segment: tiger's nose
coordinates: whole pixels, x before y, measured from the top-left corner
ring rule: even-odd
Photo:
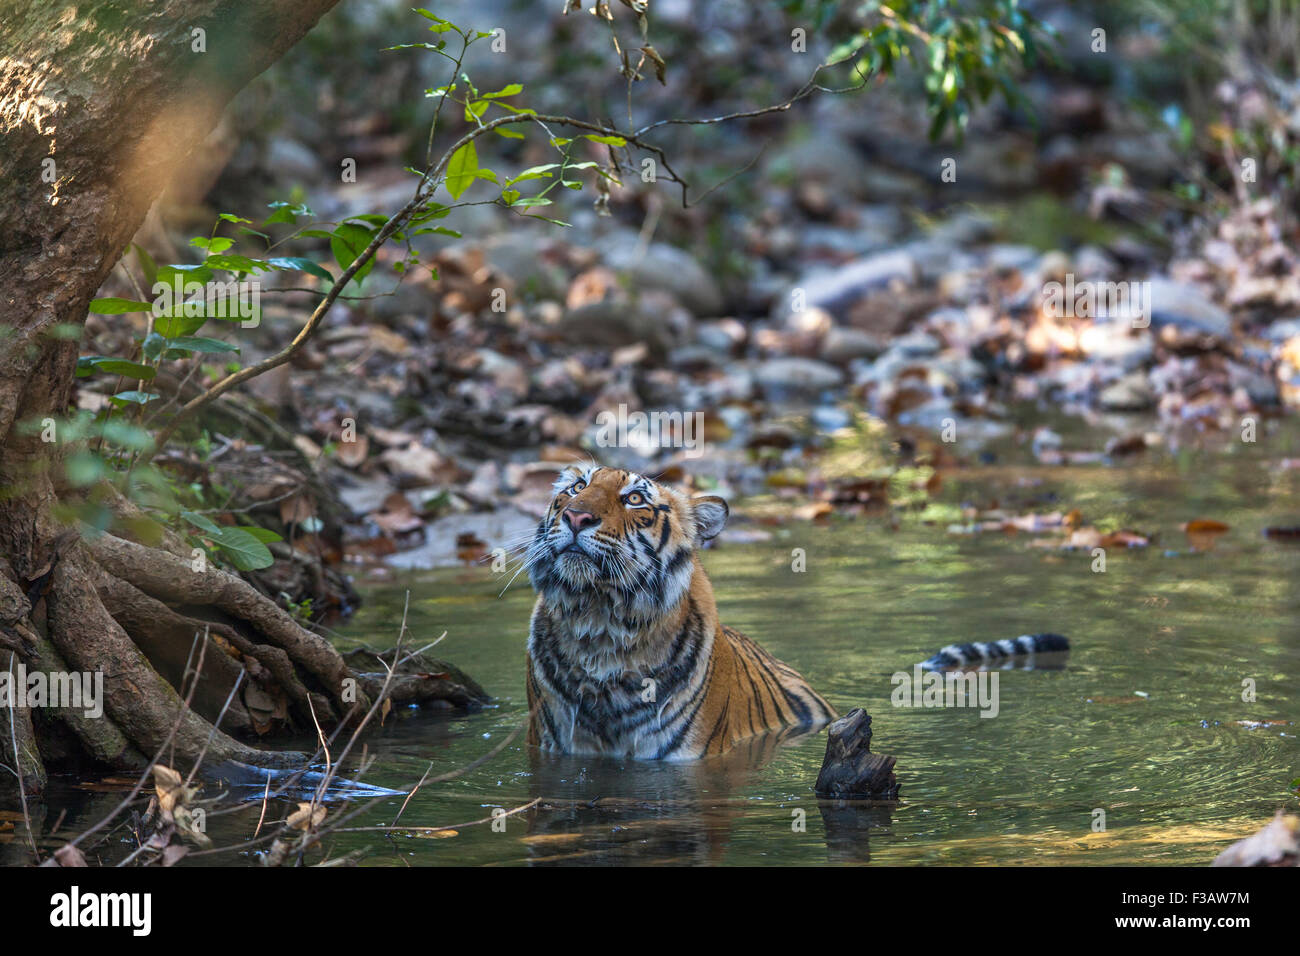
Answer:
[[[563,511],[563,516],[569,525],[575,535],[585,527],[598,524],[599,520],[594,514],[587,512],[570,509]]]

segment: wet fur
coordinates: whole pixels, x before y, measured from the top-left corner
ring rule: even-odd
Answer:
[[[800,675],[739,632],[720,624],[712,588],[695,552],[702,541],[719,533],[727,517],[726,503],[715,497],[689,499],[680,492],[628,471],[592,466],[567,470],[556,483],[555,496],[529,547],[526,564],[538,597],[531,620],[527,663],[531,742],[555,752],[682,760],[725,752],[738,740],[782,727],[815,727],[834,718],[834,712]],[[565,511],[594,516],[564,518]]]

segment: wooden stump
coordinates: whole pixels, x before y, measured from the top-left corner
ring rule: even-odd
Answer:
[[[899,789],[893,770],[897,759],[892,756],[870,753],[871,717],[862,708],[856,708],[829,725],[826,755],[814,789],[819,797],[831,799],[862,799],[882,801],[897,801]]]

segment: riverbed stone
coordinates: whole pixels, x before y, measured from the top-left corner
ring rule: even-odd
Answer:
[[[895,281],[911,284],[915,282],[917,275],[917,262],[910,253],[900,250],[892,250],[867,257],[836,269],[827,270],[807,275],[788,288],[774,303],[773,318],[784,323],[793,310],[794,292],[802,291],[804,308],[818,308],[827,311],[841,321],[845,319],[851,306],[868,293],[885,288]]]
[[[1231,318],[1225,310],[1213,302],[1198,288],[1192,284],[1163,277],[1153,277],[1147,280],[1150,285],[1151,307],[1151,323],[1153,327],[1173,326],[1182,331],[1225,338],[1231,334]]]
[[[813,359],[793,357],[772,358],[761,363],[755,370],[754,375],[758,384],[765,392],[813,395],[822,391],[838,387],[843,382],[843,376],[839,369],[825,362]]]
[[[1145,372],[1135,372],[1127,375],[1103,389],[1097,400],[1101,408],[1110,411],[1132,412],[1148,410],[1155,405],[1156,396]]]

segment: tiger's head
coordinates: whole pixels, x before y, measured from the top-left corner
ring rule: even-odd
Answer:
[[[689,498],[681,492],[629,471],[592,465],[565,469],[554,484],[554,498],[535,532],[528,554],[529,575],[535,589],[552,605],[582,618],[599,619],[625,633],[635,633],[675,607],[691,584],[696,548],[722,530],[730,512],[724,499],[714,496]]]

